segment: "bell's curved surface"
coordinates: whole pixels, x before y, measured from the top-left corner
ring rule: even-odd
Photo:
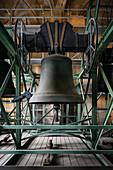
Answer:
[[[74,85],[72,74],[72,63],[71,59],[62,55],[54,54],[56,55],[51,55],[43,59],[41,63],[41,73],[40,82],[38,88],[36,92],[31,98],[29,102],[32,103],[55,104],[56,103],[62,104],[65,103],[82,103],[83,101],[80,95],[78,94]]]

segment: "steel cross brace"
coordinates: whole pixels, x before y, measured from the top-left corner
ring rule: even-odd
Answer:
[[[26,130],[35,129],[44,129],[48,130],[46,129],[51,130],[70,130],[85,129],[113,129],[113,125],[105,125],[107,126],[103,125],[59,125],[61,126],[57,125],[0,125],[0,129],[28,129]]]
[[[7,124],[10,126],[9,120],[5,111],[2,101],[0,99],[0,107],[1,107],[4,118]],[[16,137],[15,137],[13,129],[10,129],[10,132],[14,141],[16,146],[17,146],[17,144]]]
[[[113,154],[113,150],[56,150],[50,149],[52,150],[0,150],[0,154]]]
[[[102,163],[103,164],[106,166],[108,166],[108,163],[101,157],[102,156],[97,154],[95,155]],[[93,150],[92,146],[87,142],[83,139],[82,140],[87,146],[90,150]]]
[[[98,57],[99,55],[99,54],[103,52],[111,41],[113,40],[113,21],[112,21],[107,28],[101,38],[98,44],[97,55]],[[107,87],[112,98],[111,101],[110,105],[106,113],[106,115],[103,122],[103,125],[106,125],[107,121],[112,110],[113,104],[113,91],[110,85],[104,72],[98,60],[97,63],[97,64],[99,67],[105,83]],[[101,137],[103,130],[104,129],[101,129],[97,137],[96,138],[95,142],[94,143],[94,148],[96,148]]]
[[[106,85],[111,96],[113,99],[113,91],[111,87],[105,74],[104,71],[99,62],[98,63],[99,67],[103,78]]]
[[[109,43],[113,41],[113,20],[112,20],[108,27],[107,27],[105,31],[101,37],[100,42],[99,40],[97,51],[97,56],[104,51],[107,47]]]
[[[16,54],[16,52],[14,48],[15,47],[14,44],[13,40],[5,28],[1,22],[0,23],[0,40],[12,55],[15,56]]]
[[[107,122],[110,114],[112,110],[113,106],[113,99],[112,97],[110,105],[108,109],[105,117],[103,123],[103,125],[106,125]],[[102,134],[103,130],[102,128],[99,132],[99,133],[95,141],[94,148],[96,149],[97,146]]]
[[[20,93],[20,68],[18,64],[17,66],[18,61],[17,63],[17,57],[15,49],[15,45],[13,40],[11,36],[9,34],[6,29],[0,21],[0,40],[11,54],[13,57],[14,55],[14,60],[4,81],[0,90],[1,90],[0,93],[0,98],[1,98],[7,84],[10,76],[10,74],[15,64],[16,68],[15,66],[16,74],[16,95],[18,96]],[[21,144],[21,135],[20,131],[22,130],[17,129],[16,132],[16,140],[12,130],[10,131],[15,142],[16,146],[17,147],[19,148]],[[19,101],[16,105],[16,118],[19,119],[21,115],[21,107]],[[9,123],[9,121],[4,108],[1,100],[0,103],[0,104],[4,114],[5,119],[7,123],[8,125]],[[21,124],[20,120],[18,120],[17,124],[19,125]]]

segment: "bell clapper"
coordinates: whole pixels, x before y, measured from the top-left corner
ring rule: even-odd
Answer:
[[[55,121],[58,122],[59,121],[58,116],[58,110],[60,109],[60,105],[58,104],[54,104],[53,108],[54,108],[56,112],[55,115]]]

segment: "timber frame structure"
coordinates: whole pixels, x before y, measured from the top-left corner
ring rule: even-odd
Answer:
[[[33,115],[35,111],[31,112],[31,107],[28,99],[26,105],[26,110],[24,115],[24,119],[21,119],[22,110],[21,105],[21,101],[16,102],[16,105],[9,115],[7,115],[5,108],[2,101],[2,95],[9,79],[10,74],[14,68],[15,69],[16,79],[16,96],[21,96],[20,85],[21,87],[21,75],[20,66],[18,63],[17,52],[15,48],[15,44],[13,40],[7,31],[7,27],[4,27],[0,21],[0,40],[4,45],[10,53],[13,58],[14,58],[12,64],[8,73],[4,81],[0,90],[0,107],[2,111],[5,121],[4,123],[0,125],[0,130],[9,129],[15,144],[17,150],[8,151],[0,150],[0,154],[28,154],[30,153],[35,154],[39,153],[43,154],[47,153],[57,154],[55,153],[63,154],[67,153],[76,154],[95,154],[102,162],[107,167],[107,163],[101,158],[100,154],[113,154],[113,150],[108,151],[104,150],[97,150],[97,146],[102,135],[104,135],[103,131],[107,128],[106,134],[113,130],[113,125],[106,125],[113,106],[113,91],[99,61],[99,56],[107,47],[109,43],[113,41],[113,20],[106,29],[104,33],[101,37],[98,43],[97,51],[94,64],[88,77],[88,83],[92,78],[92,102],[88,94],[88,84],[86,92],[81,82],[84,78],[83,57],[81,63],[81,70],[79,74],[72,76],[78,80],[78,88],[82,95],[84,101],[82,109],[79,103],[78,105],[78,122],[72,122],[69,120],[71,124],[65,125],[43,125],[39,122],[50,113],[52,109],[43,116],[37,123],[33,121],[35,116]],[[27,139],[25,138],[21,139],[21,136],[24,129],[33,130],[38,129],[40,130],[32,134],[29,138],[33,138],[39,135],[44,134],[61,134],[59,135],[66,134],[76,136],[81,138],[86,144],[90,149],[89,151],[81,150],[80,151],[72,150],[24,150],[24,148],[21,149],[21,141]],[[108,89],[109,93],[107,100],[107,109],[105,118],[102,125],[97,125],[97,101],[101,98],[102,93],[97,97],[97,67],[99,67],[101,71],[104,81]],[[36,78],[36,74],[29,68],[28,74],[32,81],[32,87],[29,91],[33,88],[35,89]],[[94,1],[91,0],[87,12],[87,24],[90,19],[91,15],[90,16],[92,6]],[[16,109],[16,125],[11,125],[11,121],[10,116]],[[96,0],[95,13],[94,17],[96,21],[98,17],[99,4],[99,0]],[[83,136],[84,133],[83,129],[90,129],[90,133],[91,139],[88,139]],[[90,101],[92,106],[88,111],[86,99]],[[25,75],[22,76],[26,91],[28,91],[26,84]],[[26,117],[29,108],[30,114],[30,122]],[[81,125],[84,121],[88,121],[88,125]],[[86,111],[87,115],[83,118],[84,109]],[[89,115],[92,110],[92,118]],[[29,123],[29,125],[25,125],[25,121]],[[92,119],[92,123],[90,124],[90,119]],[[35,109],[35,104],[32,108]],[[12,27],[8,28],[12,30]],[[108,103],[110,99],[110,104]],[[41,131],[43,129],[46,131]]]

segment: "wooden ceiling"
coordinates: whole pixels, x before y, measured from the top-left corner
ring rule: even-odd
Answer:
[[[6,10],[0,11],[0,17],[16,17],[20,18],[25,16],[30,17],[49,16],[55,17],[62,16],[67,16],[67,11],[56,11],[52,10],[48,11],[44,11],[44,13],[43,15],[43,11],[35,10],[32,8],[44,8],[42,9],[48,8],[52,9],[59,8],[63,8],[63,9],[67,8],[72,9],[70,8],[81,9],[87,9],[89,4],[89,1],[91,0],[8,0],[7,2],[4,0],[0,0],[0,8],[5,8],[10,9],[8,10]],[[108,25],[111,20],[113,16],[113,11],[112,13],[113,5],[113,0],[100,0],[100,4],[103,5],[111,5],[111,8],[104,7],[100,9],[102,9],[106,9],[102,11],[100,10],[99,15],[101,17],[108,17],[108,19],[106,20],[99,20],[103,25],[103,23],[107,25]],[[38,18],[31,19],[27,18],[23,18],[24,21],[26,25],[35,25],[40,24],[42,23],[42,19]],[[87,10],[83,11],[78,10],[76,11],[72,11],[68,12],[71,13],[68,15],[81,15],[85,17],[87,16]],[[10,20],[10,24],[13,25],[15,24],[16,18],[11,18]],[[9,19],[1,19],[1,20],[3,23],[4,24],[9,24]],[[18,11],[20,10],[13,10],[9,11],[13,8],[16,9],[20,8],[24,8],[24,10]],[[94,0],[94,5],[96,4],[96,0]],[[92,16],[94,15],[94,11],[92,11]],[[25,10],[25,7],[26,8],[30,10]]]

